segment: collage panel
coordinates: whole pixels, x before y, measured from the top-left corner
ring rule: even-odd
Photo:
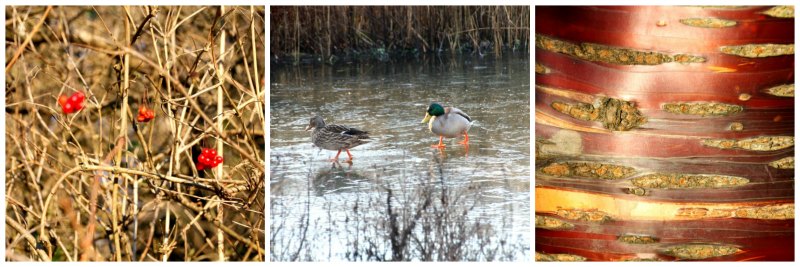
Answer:
[[[535,148],[535,259],[539,261],[794,261],[794,152],[795,111],[794,100],[794,8],[790,6],[537,6],[535,12],[535,96]]]
[[[274,262],[316,261],[530,261],[530,180],[530,6],[270,6],[270,260]]]
[[[265,11],[265,6],[5,6],[6,17],[5,128],[5,261],[265,261],[265,178]]]

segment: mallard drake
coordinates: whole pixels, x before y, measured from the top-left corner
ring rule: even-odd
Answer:
[[[472,120],[466,113],[455,107],[444,107],[438,103],[431,103],[427,109],[425,117],[422,121],[422,123],[428,123],[429,129],[432,133],[439,135],[440,139],[438,145],[432,145],[432,147],[443,148],[446,146],[442,142],[444,137],[451,138],[455,138],[462,134],[464,135],[464,140],[458,144],[468,145],[469,140],[468,131],[472,125]]]
[[[345,150],[349,158],[347,162],[352,162],[352,156],[349,149],[368,142],[369,137],[368,132],[342,125],[331,124],[326,125],[322,117],[317,115],[310,119],[308,126],[304,129],[307,131],[313,128],[314,129],[311,135],[312,144],[320,148],[330,150],[338,150],[337,155],[330,161],[338,161],[338,157],[342,150]]]

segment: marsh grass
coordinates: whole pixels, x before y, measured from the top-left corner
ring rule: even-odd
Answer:
[[[387,61],[393,57],[415,57],[421,54],[432,53],[458,54],[462,53],[477,54],[492,53],[499,55],[506,51],[529,51],[530,8],[526,6],[368,6],[309,6],[279,7],[273,6],[270,10],[271,40],[270,53],[272,59],[284,60],[296,63],[306,60],[329,63],[348,60],[372,60]]]
[[[195,261],[214,260],[265,261],[264,144],[265,97],[264,78],[264,9],[257,7],[82,7],[6,6],[6,13],[6,141],[6,261]],[[195,163],[201,147],[214,148],[225,157],[224,163],[211,170],[197,171]],[[63,114],[55,99],[77,91],[86,92],[85,107],[77,113]],[[155,120],[145,123],[136,122],[137,109],[143,105],[155,110]]]

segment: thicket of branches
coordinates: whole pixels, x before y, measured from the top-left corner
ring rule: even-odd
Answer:
[[[101,261],[220,260],[261,261],[265,260],[264,145],[265,95],[264,80],[264,7],[33,7],[7,6],[6,11],[6,196],[6,260],[67,261],[90,260]],[[82,110],[65,115],[56,99],[82,91],[86,96]],[[197,170],[197,159],[203,148],[214,149],[225,161],[212,169]],[[148,122],[137,121],[137,113],[142,106],[155,111],[155,118]]]

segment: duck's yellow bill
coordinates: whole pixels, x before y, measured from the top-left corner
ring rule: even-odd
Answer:
[[[433,117],[429,114],[427,112],[425,118],[420,122],[422,123],[426,123]]]

